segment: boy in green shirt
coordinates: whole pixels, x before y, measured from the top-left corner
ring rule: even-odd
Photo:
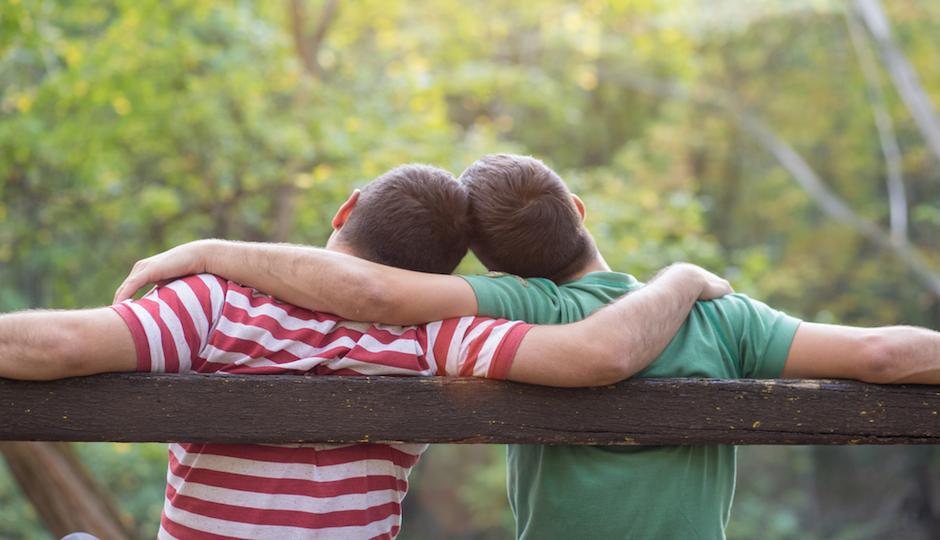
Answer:
[[[189,273],[208,272],[248,285],[300,306],[335,313],[351,319],[407,324],[475,314],[545,323],[578,321],[611,299],[642,286],[629,276],[611,272],[583,224],[584,206],[555,173],[533,158],[501,154],[482,157],[460,176],[470,195],[471,249],[488,268],[516,274],[473,277],[417,274],[337,257],[321,250],[291,246],[205,242],[185,245],[139,263],[116,294],[116,301],[128,297],[144,284]],[[511,446],[509,453],[509,489],[519,538],[723,538],[734,488],[734,447],[587,447]],[[940,333],[907,327],[865,329],[800,322],[739,294],[697,304],[665,350],[639,377],[674,376],[736,378],[852,378],[871,382],[940,384]],[[640,319],[635,327],[622,328],[654,343],[663,338]],[[649,305],[649,313],[688,311],[681,305]],[[545,374],[544,384],[559,384],[556,374]],[[572,358],[572,369],[577,370],[578,358]]]
[[[517,537],[526,539],[591,537],[596,538],[722,538],[729,515],[735,479],[735,446],[676,446],[672,447],[508,445],[508,483],[511,507],[517,520]],[[730,295],[708,302],[698,302],[666,350],[636,377],[749,378],[779,378],[799,321],[742,295]],[[481,312],[499,312],[513,319],[566,322],[580,320],[617,292],[627,292],[640,286],[631,276],[609,272],[594,272],[556,288],[550,281],[534,278],[521,282],[512,276],[491,278],[471,276],[466,277],[477,295]],[[544,301],[556,297],[558,302]]]
[[[726,446],[632,447],[510,445],[508,456],[510,502],[517,519],[517,538],[723,538],[730,511],[735,475],[735,447]],[[607,271],[588,231],[580,225],[585,214],[582,202],[566,190],[561,179],[539,161],[521,156],[497,155],[483,157],[460,176],[470,194],[471,248],[488,267],[526,276],[544,276],[561,285],[555,289],[536,280],[468,278],[480,303],[478,312],[541,323],[564,323],[582,318],[615,295],[607,294],[618,275]],[[730,295],[709,302],[698,302],[668,347],[638,377],[774,378],[839,377],[881,382],[939,382],[940,334],[920,329],[896,328],[870,330],[803,323],[741,295]],[[628,275],[621,280],[623,292],[635,287]],[[589,303],[592,291],[597,303]]]

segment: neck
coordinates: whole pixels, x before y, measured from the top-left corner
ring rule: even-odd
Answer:
[[[341,253],[359,258],[365,258],[346,242],[343,239],[340,233],[342,229],[334,229],[334,230],[324,247],[325,250]]]
[[[583,268],[569,277],[566,281],[580,279],[586,275],[587,273],[599,271],[611,271],[611,269],[599,251],[595,247],[595,256],[590,263],[586,264]]]

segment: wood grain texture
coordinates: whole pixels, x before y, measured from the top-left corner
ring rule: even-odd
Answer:
[[[317,377],[109,374],[47,382],[0,380],[0,440],[263,443],[326,442],[387,442],[668,445],[705,444],[939,444],[940,438],[940,386],[874,385],[851,381],[795,380],[639,379],[604,387],[565,389],[468,378]]]

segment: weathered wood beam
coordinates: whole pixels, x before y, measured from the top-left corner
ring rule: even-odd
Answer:
[[[605,387],[566,389],[466,378],[314,377],[111,374],[46,382],[0,380],[0,440],[262,443],[322,442],[384,442],[659,445],[666,444],[940,444],[940,386],[881,385],[829,380],[744,380],[660,379],[631,380]]]

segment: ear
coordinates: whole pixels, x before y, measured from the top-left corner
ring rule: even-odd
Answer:
[[[356,189],[345,203],[338,210],[332,221],[333,228],[337,230],[341,229],[345,224],[356,205],[360,194],[360,190]]]
[[[586,209],[584,204],[582,200],[576,195],[572,192],[571,196],[574,203],[581,217],[581,222],[583,223],[586,217]]]

